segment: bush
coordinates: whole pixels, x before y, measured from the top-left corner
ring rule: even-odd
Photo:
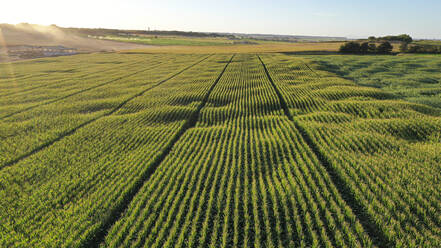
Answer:
[[[341,46],[339,51],[343,53],[359,53],[360,51],[360,44],[356,42],[351,41],[346,43]]]
[[[409,47],[407,51],[407,52],[412,53],[418,53],[421,49],[422,48],[418,45],[413,45]]]
[[[370,43],[368,48],[368,52],[371,53],[376,53],[377,48],[376,50],[376,44],[374,43]]]
[[[429,53],[434,54],[441,53],[441,46],[431,45],[420,45],[413,44],[409,45],[406,52],[411,53]]]
[[[407,42],[403,42],[402,44],[401,42],[400,48],[400,52],[407,52],[408,48],[408,43]]]
[[[361,43],[351,41],[346,43],[341,46],[339,51],[342,53],[359,54],[373,54],[377,52],[377,48],[375,44],[375,43],[364,42],[360,44]]]
[[[359,52],[363,54],[367,54],[369,51],[369,44],[368,42],[365,42],[361,43]]]
[[[389,43],[391,42],[386,41],[384,42],[382,42],[377,48],[377,52],[381,54],[387,54],[392,52],[393,46]]]

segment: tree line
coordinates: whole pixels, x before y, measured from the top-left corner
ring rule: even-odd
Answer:
[[[422,53],[437,54],[441,54],[441,45],[427,44],[414,43],[412,37],[406,34],[401,34],[403,35],[378,37],[370,36],[367,41],[353,41],[347,42],[341,46],[339,51],[342,53],[353,54],[391,54],[393,49],[391,42],[400,44],[399,51],[403,53]],[[381,44],[377,45],[378,41]]]
[[[377,47],[377,43],[363,42],[361,43],[353,41],[351,41],[346,43],[341,46],[339,51],[342,53],[359,54],[390,54],[392,51],[393,47],[390,42],[386,41],[381,42]]]
[[[418,53],[437,54],[441,54],[441,45],[420,44],[414,44],[402,43],[400,46],[400,52],[407,53]]]
[[[398,42],[411,43],[413,40],[411,36],[407,34],[402,34],[400,35],[392,36],[392,35],[381,37],[370,36],[368,39],[370,41],[383,41]]]

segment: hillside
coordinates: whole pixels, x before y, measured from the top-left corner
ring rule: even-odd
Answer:
[[[15,25],[5,24],[0,24],[0,62],[20,59],[24,53],[27,54],[45,49],[45,48],[57,50],[57,46],[62,48],[75,50],[75,53],[87,52],[112,51],[147,48],[148,46],[140,44],[136,44],[112,41],[94,39],[80,36],[63,30],[56,26],[45,26],[30,24],[19,24]],[[40,52],[40,57],[44,57]]]

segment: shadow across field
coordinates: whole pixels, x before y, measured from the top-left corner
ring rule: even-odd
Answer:
[[[214,88],[222,77],[235,55],[233,55],[212,85],[205,95],[201,103],[193,113],[187,120],[160,154],[153,160],[148,168],[144,171],[140,177],[140,180],[136,181],[133,187],[131,187],[123,197],[121,204],[117,205],[111,212],[109,218],[105,219],[101,226],[96,233],[93,234],[90,239],[85,240],[81,247],[98,247],[104,240],[109,230],[127,209],[130,203],[138,192],[139,192],[144,184],[150,177],[165,159],[171,151],[173,147],[188,129],[194,128],[199,117],[201,110],[206,104],[210,95]]]
[[[355,82],[359,85],[381,89],[387,92],[395,95],[399,98],[407,101],[432,106],[430,107],[441,108],[441,76],[440,69],[441,57],[436,55],[407,55],[403,56],[373,55],[343,55],[327,53],[318,54],[310,53],[308,54],[304,53],[303,56],[315,63],[317,69],[327,71]],[[300,55],[297,53],[283,53],[291,55]]]
[[[278,86],[274,82],[263,60],[259,57],[260,62],[261,62],[267,77],[274,89],[278,97],[285,114],[299,132],[304,141],[311,150],[316,156],[329,175],[333,183],[336,187],[343,199],[357,217],[365,230],[371,238],[376,247],[390,247],[391,245],[385,234],[381,232],[381,228],[375,222],[364,209],[363,205],[358,201],[356,196],[351,191],[349,187],[331,165],[331,162],[326,155],[322,153],[305,128],[298,121],[294,119],[284,98]]]

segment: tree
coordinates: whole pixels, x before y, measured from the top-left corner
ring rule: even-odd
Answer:
[[[441,53],[441,46],[433,45],[425,45],[409,44],[407,50],[408,53],[430,53],[432,54]]]
[[[402,34],[402,35],[397,36],[397,40],[407,43],[411,43],[413,40],[411,36],[406,34]]]
[[[407,51],[410,53],[418,53],[421,49],[419,45],[412,45],[408,47]]]
[[[400,52],[407,52],[408,48],[408,43],[406,42],[402,42],[400,46]]]
[[[387,54],[391,52],[393,48],[393,46],[389,43],[391,42],[385,41],[381,43],[377,48],[377,52],[381,54]]]
[[[368,40],[373,41],[377,40],[376,39],[376,37],[374,36],[370,36],[369,35]]]
[[[351,41],[346,43],[341,46],[339,51],[343,53],[359,53],[360,51],[360,44],[356,42]]]
[[[389,36],[379,37],[378,40],[391,41],[399,41],[404,42],[411,43],[413,40],[410,35],[404,34],[400,34],[402,35],[393,36]]]
[[[374,43],[369,43],[368,50],[369,53],[376,53],[377,48],[376,50],[376,44]]]
[[[365,42],[361,43],[359,51],[361,52],[359,53],[366,54],[369,52],[369,44],[368,42]]]

